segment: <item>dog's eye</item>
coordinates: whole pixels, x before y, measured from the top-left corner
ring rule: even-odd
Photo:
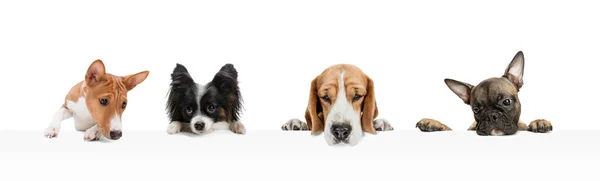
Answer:
[[[479,113],[480,109],[477,107],[473,107],[472,109],[475,114]]]
[[[364,96],[357,94],[356,94],[353,99],[353,102],[355,102],[359,100]]]
[[[186,110],[185,110],[188,115],[192,114],[193,110],[192,107],[187,107]]]
[[[207,112],[212,113],[215,111],[215,107],[216,106],[210,105],[208,106],[207,107]]]
[[[331,102],[330,98],[326,95],[327,96],[323,96],[322,99],[327,102],[330,103],[331,103]]]
[[[512,100],[510,99],[506,99],[503,101],[503,105],[508,106],[510,106],[512,104]]]
[[[108,105],[108,100],[105,98],[103,98],[99,100],[100,104],[104,106]]]
[[[122,108],[124,109],[126,107],[127,103],[125,102],[122,103]]]

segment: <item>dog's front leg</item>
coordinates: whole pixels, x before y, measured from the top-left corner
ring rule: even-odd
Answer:
[[[94,126],[86,130],[84,137],[84,140],[87,141],[92,141],[99,140],[101,136],[99,129],[100,128],[96,125],[94,125]]]
[[[239,134],[245,134],[246,132],[245,126],[239,121],[235,121],[232,123],[230,123],[229,127],[232,132]]]
[[[67,109],[65,107],[61,107],[60,109],[56,111],[50,124],[45,131],[44,135],[48,138],[53,138],[57,136],[59,132],[61,126],[61,122],[66,119],[68,119],[72,117],[72,113]]]

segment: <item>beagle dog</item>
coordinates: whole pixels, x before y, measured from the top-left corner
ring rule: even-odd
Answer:
[[[298,119],[292,119],[287,122],[280,128],[285,131],[290,130],[311,130],[311,136],[324,132],[325,141],[330,145],[336,145],[342,143],[352,146],[356,145],[365,132],[376,135],[376,131],[389,131],[394,129],[387,120],[381,119],[374,120],[378,114],[378,110],[375,97],[374,84],[371,78],[364,73],[356,66],[348,64],[337,64],[327,68],[322,73],[312,80],[307,108],[305,112],[306,123],[302,122]]]

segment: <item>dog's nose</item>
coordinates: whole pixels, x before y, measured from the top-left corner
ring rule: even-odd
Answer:
[[[195,123],[194,128],[197,130],[203,130],[205,126],[205,123],[203,122],[197,122],[199,123]]]
[[[337,125],[332,125],[331,130],[335,139],[338,140],[346,140],[352,130],[351,126],[348,124],[335,124]]]
[[[110,131],[110,139],[117,140],[121,138],[122,136],[122,132],[120,131]]]

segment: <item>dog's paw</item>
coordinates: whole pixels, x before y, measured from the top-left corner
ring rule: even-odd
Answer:
[[[59,131],[59,128],[52,127],[48,127],[48,129],[47,127],[44,133],[44,136],[48,138],[53,138],[57,136]]]
[[[432,119],[424,118],[425,119],[421,119],[416,125],[417,128],[424,132],[443,131],[451,131],[451,129],[449,127],[442,123],[436,120]]]
[[[301,130],[309,130],[308,125],[304,122],[303,122],[298,119],[291,119],[285,123],[281,126],[281,129],[285,131],[294,130],[292,131]]]
[[[94,127],[91,128],[85,131],[84,140],[86,141],[95,141],[100,139],[101,135],[98,129]]]
[[[394,129],[391,124],[387,120],[383,119],[377,119],[373,121],[373,127],[374,127],[376,131],[390,131],[394,130]]]
[[[245,134],[246,132],[245,126],[240,122],[238,121],[235,122],[230,124],[230,130],[235,133],[240,134]]]
[[[182,126],[181,122],[175,121],[171,122],[168,126],[167,131],[168,134],[174,134],[178,133],[182,130]]]
[[[529,131],[533,132],[542,133],[546,133],[552,131],[553,129],[551,122],[548,121],[544,119],[539,119],[532,121],[529,125]]]

